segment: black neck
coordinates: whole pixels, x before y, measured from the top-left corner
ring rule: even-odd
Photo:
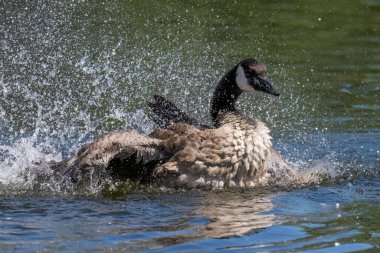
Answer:
[[[216,121],[219,114],[230,111],[236,111],[235,107],[235,103],[238,97],[241,95],[242,91],[238,87],[236,83],[236,73],[237,65],[223,77],[218,84],[213,94],[211,105],[211,111],[210,111],[212,119],[215,125],[217,123]]]

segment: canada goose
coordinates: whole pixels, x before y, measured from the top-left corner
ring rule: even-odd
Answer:
[[[240,62],[221,79],[214,91],[211,106],[211,115],[215,128],[203,128],[192,125],[193,119],[185,118],[177,121],[183,123],[165,124],[165,129],[155,131],[148,136],[144,136],[132,131],[125,131],[109,133],[82,147],[73,157],[58,163],[52,162],[51,166],[57,173],[69,176],[76,184],[97,183],[108,175],[121,180],[129,179],[144,182],[152,181],[156,183],[171,187],[211,187],[215,188],[230,187],[250,187],[267,184],[268,178],[267,172],[270,160],[274,160],[275,164],[285,167],[277,153],[272,150],[271,138],[269,130],[263,122],[242,116],[235,110],[235,103],[239,96],[244,92],[262,91],[276,96],[280,95],[268,81],[266,67],[262,62],[252,59],[247,59]],[[180,112],[181,116],[187,116]]]

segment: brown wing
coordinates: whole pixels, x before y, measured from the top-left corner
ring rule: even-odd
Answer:
[[[153,138],[144,136],[132,131],[125,131],[121,132],[117,132],[109,133],[99,138],[93,142],[85,145],[73,157],[58,163],[52,163],[51,166],[53,170],[60,174],[69,176],[74,182],[87,181],[93,182],[95,176],[98,178],[107,174],[106,168],[111,164],[109,163],[115,160],[128,161],[124,163],[123,169],[127,170],[136,165],[142,165],[158,161],[164,158],[165,155],[160,145],[160,140]]]
[[[170,125],[165,129],[163,129],[154,131],[149,135],[150,137],[158,139],[163,140],[169,139],[175,137],[187,135],[193,133],[199,133],[200,131],[195,126],[183,123],[179,123]]]

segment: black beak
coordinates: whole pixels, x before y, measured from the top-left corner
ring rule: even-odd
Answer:
[[[259,77],[258,78],[259,80],[259,84],[255,84],[254,87],[257,90],[267,93],[277,96],[281,95],[280,94],[279,92],[275,90],[275,89],[269,81],[263,78]]]

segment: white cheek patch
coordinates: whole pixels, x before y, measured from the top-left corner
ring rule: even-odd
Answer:
[[[254,88],[250,85],[249,84],[247,79],[245,75],[245,73],[243,68],[239,63],[239,65],[236,72],[236,82],[238,86],[242,91],[249,92],[253,92],[254,90]]]

